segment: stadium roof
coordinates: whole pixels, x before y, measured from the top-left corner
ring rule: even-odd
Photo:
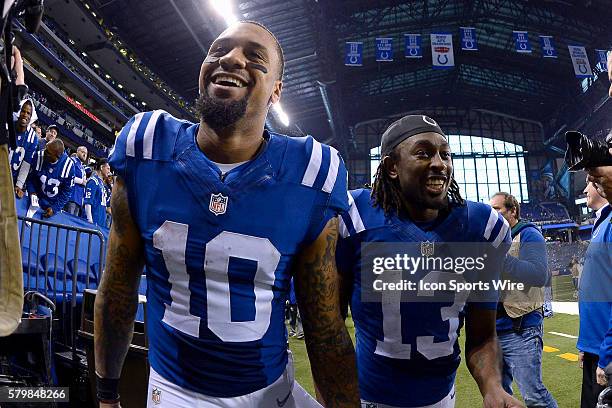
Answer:
[[[293,124],[325,141],[334,139],[341,147],[348,137],[349,128],[361,122],[412,110],[435,107],[483,108],[541,122],[562,115],[566,121],[579,121],[582,104],[591,104],[581,100],[583,92],[580,81],[575,77],[567,44],[585,45],[593,70],[596,64],[594,49],[609,49],[612,44],[612,11],[607,0],[556,0],[538,1],[512,0],[430,0],[415,2],[392,0],[327,0],[233,0],[234,13],[238,19],[258,20],[268,26],[278,37],[285,51],[286,71],[282,103]],[[188,101],[197,96],[197,75],[209,43],[226,27],[223,18],[213,10],[208,0],[143,0],[132,2],[109,0],[91,0],[92,6],[140,58]],[[432,70],[429,34],[441,31],[453,33],[456,67],[449,70]],[[423,59],[405,59],[403,55],[403,36],[406,32],[423,34]],[[375,37],[394,37],[395,58],[393,62],[375,62]],[[363,41],[363,67],[348,67],[343,64],[346,41]],[[460,51],[459,30],[462,26],[476,27],[479,51]],[[528,30],[533,53],[520,55],[514,49],[512,30]],[[553,35],[558,54],[556,59],[542,58],[538,35]],[[595,81],[604,95],[603,81]]]

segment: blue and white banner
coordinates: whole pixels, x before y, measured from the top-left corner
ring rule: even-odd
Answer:
[[[572,60],[573,65],[575,74],[577,78],[589,78],[593,76],[587,54],[584,46],[572,45],[568,45],[569,53]]]
[[[422,41],[421,34],[405,34],[405,58],[422,58]]]
[[[393,61],[393,38],[376,38],[376,61],[380,62],[384,62]]]
[[[449,69],[454,67],[454,58],[452,38],[452,34],[446,33],[431,33],[431,41],[432,63],[434,69]]]
[[[542,51],[542,56],[545,58],[556,58],[558,57],[556,48],[554,44],[553,37],[551,36],[540,35],[540,40]]]
[[[531,53],[532,51],[528,36],[528,31],[513,31],[513,35],[515,43],[515,48],[517,52],[522,53]]]
[[[476,37],[476,29],[472,27],[460,27],[461,37],[461,49],[468,51],[477,51],[478,49]]]
[[[363,42],[346,42],[346,46],[345,63],[346,66],[361,66],[363,65],[362,61],[363,57]]]
[[[604,71],[608,71],[607,60],[607,56],[610,51],[597,49],[595,50],[597,57],[597,64],[599,64],[601,69]]]

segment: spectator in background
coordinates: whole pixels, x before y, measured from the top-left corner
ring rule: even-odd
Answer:
[[[45,138],[40,140],[39,141],[39,150],[44,150],[46,144],[56,139],[59,133],[58,128],[56,125],[52,124],[52,125],[48,126],[45,134]]]
[[[38,138],[37,140],[41,140],[43,138],[42,135],[42,129],[40,125],[41,124],[35,123],[34,122],[33,127],[35,132]]]
[[[548,270],[546,246],[544,237],[535,225],[520,219],[520,205],[514,196],[505,192],[499,192],[492,197],[490,205],[504,217],[510,225],[513,243],[506,257],[502,276],[515,282],[520,282],[530,289],[523,291],[518,290],[503,292],[498,306],[496,326],[499,341],[503,354],[503,363],[502,384],[507,393],[512,394],[512,381],[516,382],[527,407],[537,407],[558,408],[557,403],[543,383],[542,376],[543,326],[544,287],[550,280],[550,274]]]
[[[38,142],[34,130],[30,128],[30,124],[35,117],[35,111],[33,103],[29,98],[22,101],[18,117],[15,123],[16,137],[16,146],[15,150],[9,148],[9,162],[11,167],[14,185],[15,185],[15,192],[18,198],[22,198],[24,195],[23,189],[37,150]]]
[[[587,186],[584,191],[587,195],[587,205],[596,212],[596,219],[592,232],[591,240],[585,256],[585,260],[579,286],[579,294],[578,298],[580,325],[577,347],[579,351],[579,359],[583,372],[581,399],[581,408],[592,408],[596,406],[598,396],[607,384],[607,379],[604,370],[611,370],[612,354],[612,299],[611,295],[612,269],[612,208],[605,198],[599,194],[598,190],[592,182],[588,182]]]
[[[88,151],[85,146],[78,146],[76,153],[70,156],[75,165],[74,168],[75,170],[74,187],[72,191],[72,195],[67,205],[66,212],[79,217],[83,204],[83,200],[87,179],[85,173],[84,165],[87,159]]]
[[[112,215],[110,201],[111,203],[111,197],[112,189],[114,181],[114,174],[110,171],[108,175],[104,180],[104,184],[106,191],[107,198],[106,203],[106,225],[109,229],[112,221]]]
[[[102,227],[106,227],[106,204],[107,206],[106,190],[104,186],[104,181],[108,176],[110,172],[110,167],[107,160],[103,159],[95,164],[95,170],[92,174],[87,183],[84,202],[84,211],[88,221]]]
[[[66,204],[71,197],[74,180],[74,163],[63,150],[65,150],[64,143],[59,139],[55,139],[46,143],[45,149],[37,153],[35,163],[34,169],[29,175],[27,184],[28,190],[31,196],[31,206],[36,207],[40,207],[44,212],[43,216],[47,218],[57,214]]]

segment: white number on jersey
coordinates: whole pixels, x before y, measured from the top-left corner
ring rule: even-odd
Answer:
[[[397,359],[411,359],[411,345],[402,343],[402,317],[400,312],[401,308],[401,291],[385,290],[382,295],[383,333],[384,341],[377,340],[375,354]],[[420,336],[416,337],[417,351],[429,360],[451,355],[454,349],[454,345],[457,339],[457,330],[459,323],[459,314],[464,307],[470,291],[462,291],[455,294],[455,300],[452,305],[440,308],[441,324],[448,320],[448,341],[434,342],[434,336]],[[447,272],[432,271],[423,278],[423,282],[448,282],[451,278],[459,282],[465,282],[461,276]],[[401,271],[387,271],[389,282],[401,282]],[[432,292],[419,291],[418,296],[433,296]]]
[[[44,191],[48,198],[52,198],[56,196],[59,192],[59,188],[58,188],[61,183],[59,180],[52,178],[46,178],[48,177],[44,174],[40,176],[40,180],[42,185],[43,192]],[[49,192],[48,186],[51,190]]]
[[[10,152],[9,158],[9,162],[10,164],[11,162],[13,171],[17,171],[21,165],[25,157],[25,148],[21,146],[17,146],[15,150]],[[12,157],[17,154],[18,160],[14,163],[12,163]]]
[[[243,342],[259,340],[264,336],[270,324],[273,294],[269,287],[273,285],[275,278],[274,274],[281,257],[280,253],[268,239],[224,231],[206,244],[204,270],[206,282],[207,327],[224,342]],[[185,224],[169,221],[165,221],[163,225],[154,232],[153,239],[154,248],[161,250],[169,276],[171,304],[166,306],[163,321],[175,329],[192,336],[199,337],[200,318],[191,314],[189,309],[191,294],[189,287],[189,275],[186,268],[185,255],[189,226]],[[257,268],[254,279],[255,305],[255,319],[251,321],[231,321],[231,303],[228,265],[231,257],[257,261]]]

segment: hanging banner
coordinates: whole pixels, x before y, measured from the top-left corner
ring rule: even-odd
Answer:
[[[528,36],[528,31],[513,31],[513,35],[515,43],[516,52],[523,53],[531,53],[532,51]]]
[[[607,62],[607,58],[608,52],[612,52],[612,51],[610,51],[597,49],[595,50],[597,57],[597,63],[602,71],[604,71],[604,72],[608,70]]]
[[[542,51],[542,56],[545,58],[557,58],[557,52],[553,41],[553,37],[551,36],[540,35],[540,40]]]
[[[422,45],[421,47],[422,41],[421,34],[405,34],[405,58],[422,58]]]
[[[476,32],[475,28],[471,27],[460,27],[461,37],[461,49],[468,51],[477,51],[478,49],[476,37]]]
[[[376,38],[376,61],[381,62],[388,62],[393,61],[393,38]]]
[[[592,72],[586,51],[584,46],[572,45],[568,45],[569,53],[572,60],[573,65],[575,74],[577,78],[589,78],[593,76]]]
[[[452,38],[452,34],[446,33],[431,33],[431,41],[432,63],[434,69],[449,69],[454,67],[454,58]]]
[[[345,65],[348,66],[362,66],[363,42],[346,42],[346,46]]]

